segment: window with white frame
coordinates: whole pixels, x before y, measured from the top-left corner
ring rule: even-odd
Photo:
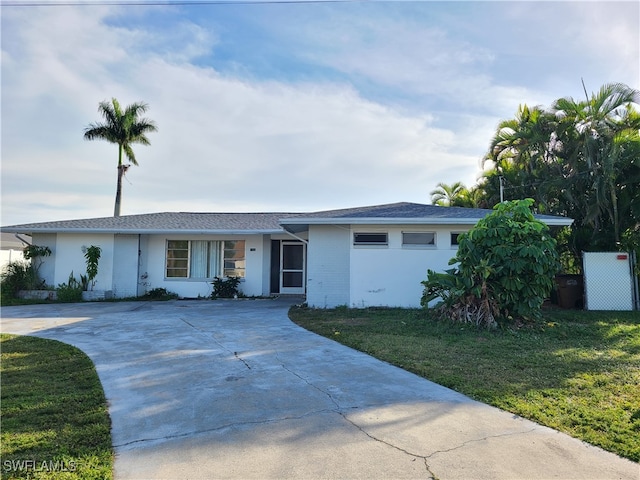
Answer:
[[[402,232],[402,246],[423,246],[434,247],[436,244],[436,232]]]
[[[166,278],[210,279],[217,276],[227,277],[232,276],[245,277],[245,240],[237,240],[212,241],[204,240],[168,240],[166,252]]]
[[[384,246],[388,245],[388,232],[354,232],[354,245],[369,246],[376,245],[380,245]]]

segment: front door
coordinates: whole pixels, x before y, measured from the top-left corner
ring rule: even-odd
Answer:
[[[280,293],[285,294],[305,294],[305,265],[306,261],[305,254],[305,245],[300,242],[294,242],[282,241],[280,255]]]

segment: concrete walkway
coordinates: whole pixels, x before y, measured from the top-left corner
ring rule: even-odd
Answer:
[[[302,329],[290,322],[286,314],[291,300],[230,300],[75,304],[3,307],[1,332],[34,335],[55,339],[78,346],[94,360],[109,402],[115,451],[115,479],[286,479],[532,479],[640,479],[639,465],[557,432],[486,405]]]

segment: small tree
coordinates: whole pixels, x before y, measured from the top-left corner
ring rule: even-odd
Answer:
[[[30,278],[28,284],[24,286],[24,289],[37,289],[45,287],[45,282],[41,280],[39,271],[44,261],[43,258],[49,256],[53,253],[50,248],[46,246],[28,245],[23,250],[23,255],[24,259],[30,262],[30,267],[28,270],[28,274]]]
[[[86,281],[87,285],[92,291],[95,284],[95,278],[98,273],[98,264],[101,254],[101,247],[92,245],[88,247],[83,247],[83,250],[86,262],[86,274],[87,272]]]
[[[541,306],[553,287],[553,279],[559,268],[559,261],[555,241],[551,236],[547,225],[535,218],[531,210],[533,199],[528,199],[502,203],[494,207],[494,212],[478,222],[476,226],[467,233],[460,236],[457,255],[449,263],[457,266],[443,274],[428,269],[428,280],[421,282],[425,286],[421,302],[424,307],[428,307],[429,303],[437,299],[442,300],[438,307],[441,313],[461,322],[470,322],[489,327],[495,326],[498,319],[533,319],[539,316]]]

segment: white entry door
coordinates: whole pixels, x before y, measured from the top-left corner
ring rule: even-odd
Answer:
[[[300,242],[293,242],[281,241],[280,285],[280,293],[287,294],[305,294],[305,269],[306,257],[305,245]]]

